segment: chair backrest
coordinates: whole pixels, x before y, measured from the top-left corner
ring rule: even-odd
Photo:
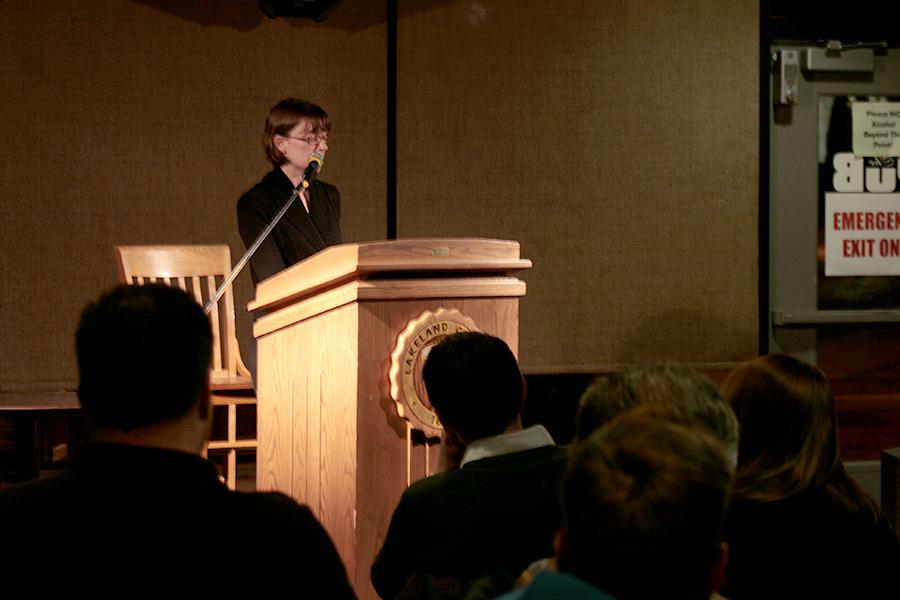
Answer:
[[[226,245],[154,245],[150,246],[116,246],[115,250],[118,273],[120,282],[130,284],[160,283],[178,287],[192,294],[199,304],[204,305],[214,296],[217,288],[231,270],[230,248]],[[232,289],[230,285],[223,296],[211,309],[209,315],[214,336],[211,375],[214,384],[250,376],[240,357],[235,331],[234,305]]]

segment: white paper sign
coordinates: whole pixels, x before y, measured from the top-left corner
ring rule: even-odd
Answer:
[[[894,102],[862,102],[858,101],[852,103],[852,110],[853,154],[857,156],[870,157],[877,157],[900,156],[900,103]]]
[[[826,193],[825,204],[825,272],[826,276],[873,275],[900,275],[900,193]]]

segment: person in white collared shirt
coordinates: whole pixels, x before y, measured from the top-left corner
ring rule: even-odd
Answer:
[[[429,400],[444,427],[446,441],[442,464],[446,470],[414,483],[404,493],[393,515],[384,544],[372,567],[372,583],[382,598],[393,598],[402,592],[409,598],[412,586],[450,586],[458,593],[487,575],[499,593],[510,588],[521,570],[534,560],[552,554],[553,537],[560,524],[559,486],[567,461],[567,450],[556,445],[549,433],[540,425],[523,429],[521,415],[526,388],[515,357],[503,340],[481,333],[467,332],[450,335],[432,348],[422,373]]]

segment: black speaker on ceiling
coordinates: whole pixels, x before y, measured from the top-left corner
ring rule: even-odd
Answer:
[[[308,18],[318,22],[324,21],[343,0],[257,0],[261,10],[267,17],[274,19],[280,17]]]

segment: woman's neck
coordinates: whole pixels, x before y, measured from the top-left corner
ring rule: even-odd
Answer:
[[[303,172],[298,170],[292,164],[286,163],[280,166],[281,169],[291,182],[295,188],[300,184],[303,178]]]

